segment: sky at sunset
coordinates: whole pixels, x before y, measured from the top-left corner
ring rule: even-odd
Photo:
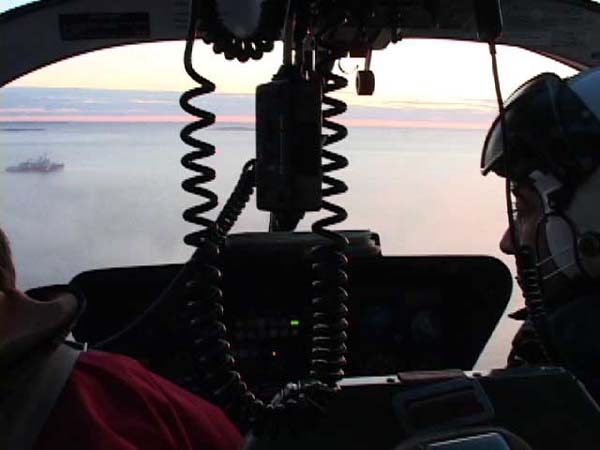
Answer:
[[[167,91],[144,91],[77,88],[13,87],[0,91],[0,122],[128,122],[189,122],[190,118],[180,108],[178,101],[179,93]],[[335,119],[349,126],[358,127],[411,128],[436,128],[472,130],[486,130],[495,113],[494,101],[476,103],[443,103],[443,107],[415,102],[394,103],[387,107],[352,105],[345,114]],[[217,123],[231,123],[249,126],[254,125],[254,96],[250,94],[228,94],[222,93],[203,97],[200,104],[206,109],[216,114]]]
[[[484,127],[488,118],[475,125],[450,119],[451,111],[469,109],[491,117],[496,108],[489,53],[486,44],[444,41],[407,40],[374,53],[372,65],[376,78],[376,91],[372,97],[357,97],[354,92],[354,71],[365,63],[357,59],[343,59],[338,69],[348,73],[349,87],[338,93],[349,104],[395,110],[436,110],[448,124],[460,127]],[[164,42],[106,49],[83,55],[45,67],[8,84],[8,88],[18,87],[129,90],[152,92],[180,92],[194,85],[182,68],[183,42]],[[252,61],[245,64],[228,62],[221,55],[214,55],[208,45],[198,44],[195,52],[194,61],[198,72],[217,83],[217,94],[252,94],[258,84],[268,81],[278,68],[281,58],[281,46],[260,61]],[[529,78],[543,71],[553,71],[562,76],[573,75],[575,71],[557,62],[521,49],[504,47],[499,49],[499,63],[503,92],[505,96]],[[34,114],[27,114],[26,106],[13,102],[7,103],[5,91],[0,91],[0,121],[15,120],[54,120],[56,115],[40,109]],[[137,104],[138,114],[133,111],[129,114],[131,122],[142,119],[176,121],[185,120],[183,113],[176,111],[155,111],[151,114],[139,113],[142,108]],[[83,113],[79,106],[76,111],[61,111],[62,120],[94,120],[110,120],[107,114]],[[382,126],[394,126],[396,118],[390,115],[376,122]],[[3,0],[3,10],[28,2],[10,0]],[[419,119],[404,118],[418,126]],[[47,104],[36,107],[47,109]],[[229,116],[239,116],[234,111]],[[237,118],[245,122],[249,118]]]
[[[363,98],[357,101],[384,106],[386,102],[403,101],[437,102],[490,99],[494,97],[489,54],[485,44],[443,41],[407,40],[374,54],[372,68],[376,75],[376,94],[371,98]],[[183,42],[150,43],[102,50],[51,65],[13,82],[9,86],[80,87],[116,89],[157,90],[180,91],[192,85],[182,68]],[[256,85],[268,81],[280,64],[280,46],[261,60],[245,63],[229,62],[219,55],[214,55],[208,46],[201,44],[196,49],[194,61],[198,70],[216,83],[221,93],[252,93]],[[506,91],[511,91],[528,78],[542,71],[554,71],[562,75],[575,73],[572,69],[527,51],[513,48],[500,48],[499,61],[503,86]],[[354,58],[341,61],[342,68],[347,72],[352,72],[363,62]],[[353,94],[353,84],[351,82],[346,94]],[[354,73],[348,77],[353,81]]]

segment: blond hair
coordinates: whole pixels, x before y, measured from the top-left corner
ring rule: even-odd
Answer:
[[[13,289],[15,288],[16,281],[16,277],[14,265],[12,258],[12,255],[8,238],[4,232],[0,228],[0,290]]]

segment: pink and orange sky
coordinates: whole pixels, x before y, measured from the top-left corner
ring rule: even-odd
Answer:
[[[354,92],[354,71],[364,62],[356,59],[343,60],[340,67],[348,73],[349,87],[339,92],[339,96],[349,104],[389,110],[385,117],[352,117],[345,120],[349,125],[394,127],[401,126],[461,128],[486,128],[496,109],[488,48],[485,44],[431,40],[406,40],[374,54],[372,64],[376,77],[376,91],[372,97],[357,97]],[[182,68],[183,42],[165,42],[121,47],[93,52],[51,65],[13,81],[6,88],[26,87],[45,88],[106,89],[123,91],[180,92],[194,85]],[[180,111],[148,111],[139,103],[130,105],[116,114],[85,109],[81,104],[74,108],[60,108],[49,105],[22,104],[6,101],[5,90],[0,90],[0,121],[186,121],[190,118]],[[199,71],[217,84],[217,94],[252,94],[256,86],[269,80],[280,64],[281,46],[258,62],[253,61],[243,64],[226,61],[222,56],[214,55],[207,45],[198,45],[193,59]],[[502,47],[498,53],[502,87],[505,96],[526,80],[543,71],[554,71],[563,77],[576,73],[573,69],[544,57],[521,49]],[[237,123],[253,123],[252,111],[243,115],[235,111],[222,111],[219,120]],[[397,117],[398,110],[429,110],[426,120],[416,117]],[[473,111],[473,117],[465,122],[459,115],[453,119],[453,111],[467,109]],[[28,2],[20,0],[10,0],[1,7],[5,10]]]

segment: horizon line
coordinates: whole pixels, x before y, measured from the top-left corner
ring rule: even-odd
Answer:
[[[22,115],[18,116],[0,116],[0,124],[9,123],[135,123],[189,123],[195,120],[192,116],[182,115],[134,115],[130,116],[98,115],[85,116],[73,115]],[[439,122],[424,120],[369,119],[340,118],[336,122],[349,127],[366,128],[407,128],[432,129],[488,130],[490,122],[443,121]],[[215,123],[244,124],[255,124],[255,116],[234,115],[218,116]]]
[[[487,112],[496,113],[496,100],[488,98],[449,98],[444,100],[428,98],[423,99],[409,98],[403,98],[392,99],[379,97],[377,94],[371,97],[369,101],[347,92],[340,92],[339,97],[350,106],[389,110],[408,109],[439,109],[448,110],[465,109],[480,112]],[[93,91],[116,92],[121,93],[125,92],[143,94],[167,94],[180,95],[185,91],[145,89],[117,88],[89,87],[31,86],[5,86],[0,88],[8,90],[15,89],[69,90],[83,91],[88,90]],[[239,97],[255,98],[255,92],[220,92],[216,91],[209,94],[212,96]]]

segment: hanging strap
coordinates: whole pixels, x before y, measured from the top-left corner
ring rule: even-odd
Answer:
[[[0,449],[13,450],[29,450],[33,448],[34,444],[68,379],[80,354],[81,350],[62,343],[50,353],[38,358],[34,361],[0,374]]]

